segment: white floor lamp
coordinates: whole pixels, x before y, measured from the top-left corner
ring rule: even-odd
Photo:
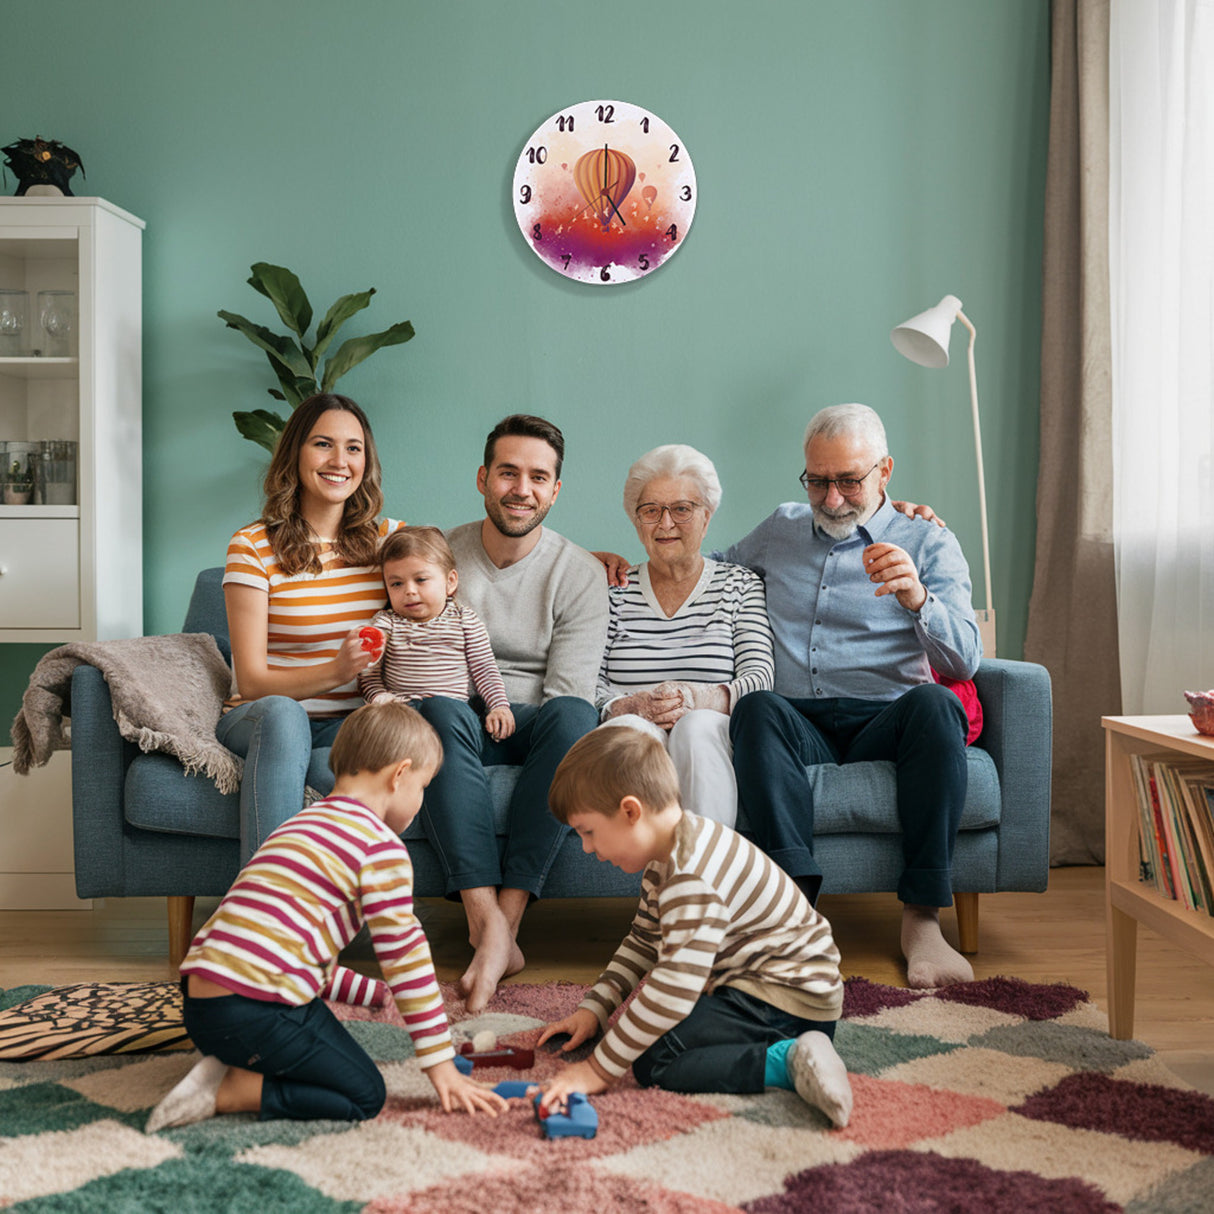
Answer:
[[[891,339],[896,349],[907,358],[925,367],[942,368],[949,364],[948,348],[953,320],[960,320],[969,333],[968,360],[972,416],[976,456],[983,558],[986,610],[976,612],[986,657],[994,657],[996,652],[996,624],[992,592],[987,511],[974,350],[976,331],[973,325],[961,310],[961,301],[953,295],[947,295],[936,306],[913,317],[891,331]]]

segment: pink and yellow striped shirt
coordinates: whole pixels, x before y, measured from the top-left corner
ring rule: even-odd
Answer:
[[[244,997],[299,1006],[319,996],[343,997],[348,1001],[370,1003],[375,985],[337,964],[338,955],[366,923],[384,978],[409,1031],[423,1070],[455,1056],[427,939],[412,907],[413,872],[406,846],[391,828],[359,801],[334,795],[297,813],[268,836],[193,941],[180,972],[202,976]]]

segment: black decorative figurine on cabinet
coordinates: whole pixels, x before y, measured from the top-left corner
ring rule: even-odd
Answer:
[[[32,139],[20,139],[0,149],[5,158],[5,167],[12,171],[19,181],[16,196],[26,195],[34,186],[36,194],[58,194],[73,196],[69,182],[78,167],[84,175],[81,158],[77,153],[60,142],[36,137]]]

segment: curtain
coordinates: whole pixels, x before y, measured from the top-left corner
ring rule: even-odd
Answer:
[[[1036,555],[1024,657],[1045,665],[1051,674],[1054,705],[1051,860],[1055,865],[1104,862],[1104,742],[1099,717],[1121,712],[1113,541],[1108,268],[1108,0],[1054,0],[1051,16],[1051,98],[1044,222],[1042,349]]]
[[[1182,691],[1214,688],[1214,0],[1112,0],[1110,26],[1110,249],[1113,391],[1114,525],[1122,687],[1126,713],[1182,713],[1188,709]]]

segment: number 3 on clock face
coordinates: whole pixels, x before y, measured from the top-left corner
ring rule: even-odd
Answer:
[[[678,135],[651,111],[619,101],[584,101],[553,114],[527,141],[517,161],[512,187],[514,212],[523,238],[546,265],[568,278],[598,286],[645,278],[667,262],[683,245],[691,226],[697,202],[696,176],[691,158]]]

